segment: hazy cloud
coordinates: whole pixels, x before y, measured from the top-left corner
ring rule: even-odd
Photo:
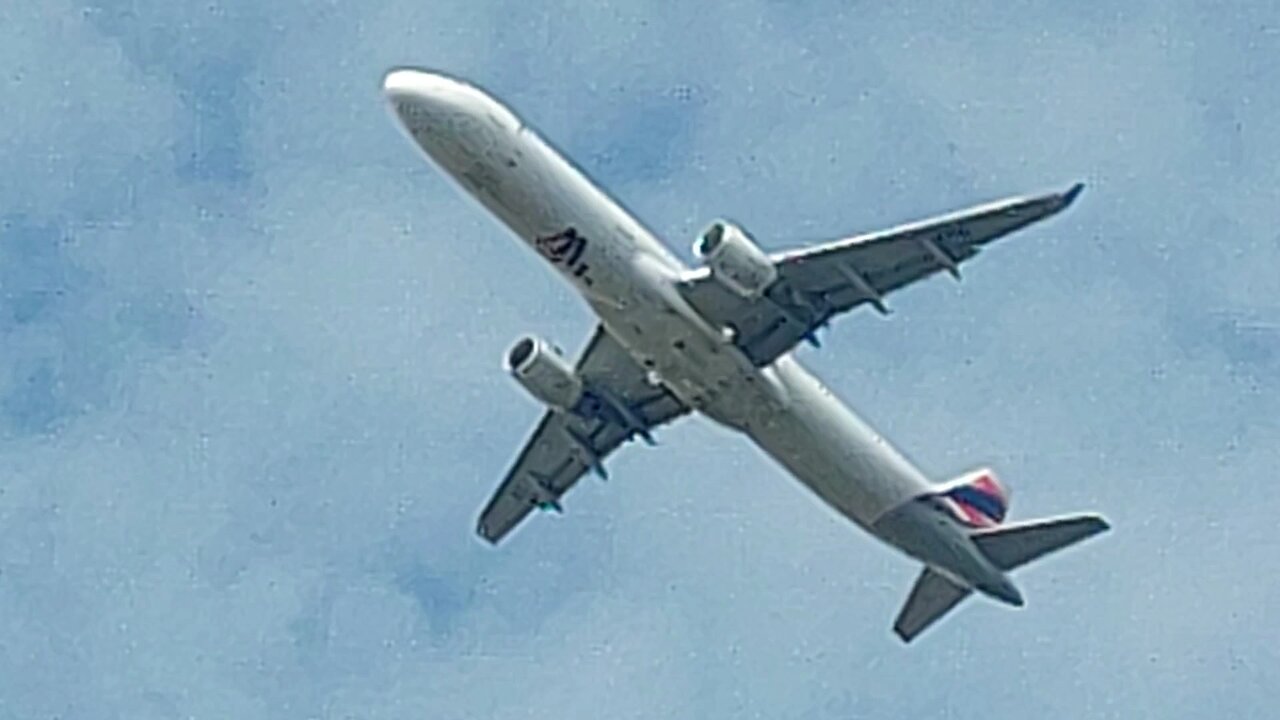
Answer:
[[[1278,93],[1270,76],[1280,31],[1266,2],[1218,8],[1193,3],[922,5],[743,3],[598,5],[388,1],[351,5],[60,3],[0,10],[0,160],[0,449],[0,717],[832,717],[974,714],[976,678],[984,717],[1257,715],[1270,705],[1280,637],[1267,616],[1280,590],[1271,577],[1280,439],[1280,282]],[[976,601],[906,649],[887,630],[917,568],[842,521],[744,440],[697,419],[664,430],[659,450],[632,448],[611,460],[613,481],[584,481],[559,517],[538,517],[497,551],[473,539],[473,521],[540,411],[500,370],[500,354],[520,332],[535,331],[576,352],[592,327],[583,303],[425,164],[394,126],[376,90],[383,71],[401,63],[445,69],[491,88],[616,193],[686,258],[693,235],[716,215],[737,218],[771,249],[889,225],[993,198],[1087,181],[1089,188],[1069,213],[990,249],[958,285],[940,278],[894,297],[890,320],[860,312],[839,322],[804,362],[939,480],[989,462],[1014,489],[1018,517],[1099,508],[1117,524],[1112,535],[1022,572],[1026,611]]]

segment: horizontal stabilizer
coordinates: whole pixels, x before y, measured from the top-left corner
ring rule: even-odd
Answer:
[[[1003,571],[1008,571],[1057,550],[1073,544],[1109,529],[1109,524],[1099,515],[1086,514],[1011,524],[975,533],[971,537],[979,548],[996,567]]]
[[[916,582],[907,601],[894,625],[894,632],[905,642],[909,642],[948,612],[972,592],[969,588],[958,585],[943,575],[930,568],[926,567]]]
[[[1030,521],[976,531],[970,536],[975,545],[997,569],[1005,572],[1109,529],[1108,523],[1101,516],[1089,514]],[[907,601],[894,625],[894,632],[905,642],[911,641],[972,593],[973,589],[957,582],[927,566],[916,582]]]

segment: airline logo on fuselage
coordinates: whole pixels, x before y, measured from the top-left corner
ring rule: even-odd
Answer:
[[[572,273],[576,277],[582,278],[588,285],[591,281],[585,274],[589,268],[583,260],[583,256],[589,241],[584,237],[573,227],[569,227],[561,232],[546,236],[537,237],[534,242],[536,250],[554,264],[566,266]]]

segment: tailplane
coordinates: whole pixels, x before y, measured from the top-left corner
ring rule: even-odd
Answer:
[[[914,585],[907,601],[894,624],[894,632],[905,642],[909,642],[948,612],[973,592],[971,589],[955,582],[931,568],[926,566]]]
[[[976,532],[970,537],[987,558],[998,568],[1003,571],[1011,570],[1052,552],[1091,537],[1108,529],[1109,525],[1104,518],[1095,514],[1078,515],[1016,523]]]
[[[970,536],[976,546],[989,561],[1001,571],[1009,571],[1038,558],[1107,530],[1110,525],[1099,515],[1085,514],[1024,522],[978,530]],[[917,580],[906,603],[895,622],[894,631],[905,642],[909,642],[942,617],[972,593],[972,589],[927,566]]]

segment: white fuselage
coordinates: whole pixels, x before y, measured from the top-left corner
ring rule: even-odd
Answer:
[[[928,548],[939,543],[969,545],[962,537],[912,538],[907,542],[876,524],[886,514],[927,493],[932,487],[927,478],[788,353],[763,369],[756,367],[718,329],[709,325],[679,294],[676,282],[689,270],[650,231],[502,104],[478,88],[446,76],[407,69],[388,73],[384,89],[403,127],[431,160],[548,261],[587,301],[608,331],[660,382],[684,402],[717,422],[741,431],[837,511],[864,528],[929,563],[938,560]],[[958,574],[971,575],[965,568],[953,568]]]

